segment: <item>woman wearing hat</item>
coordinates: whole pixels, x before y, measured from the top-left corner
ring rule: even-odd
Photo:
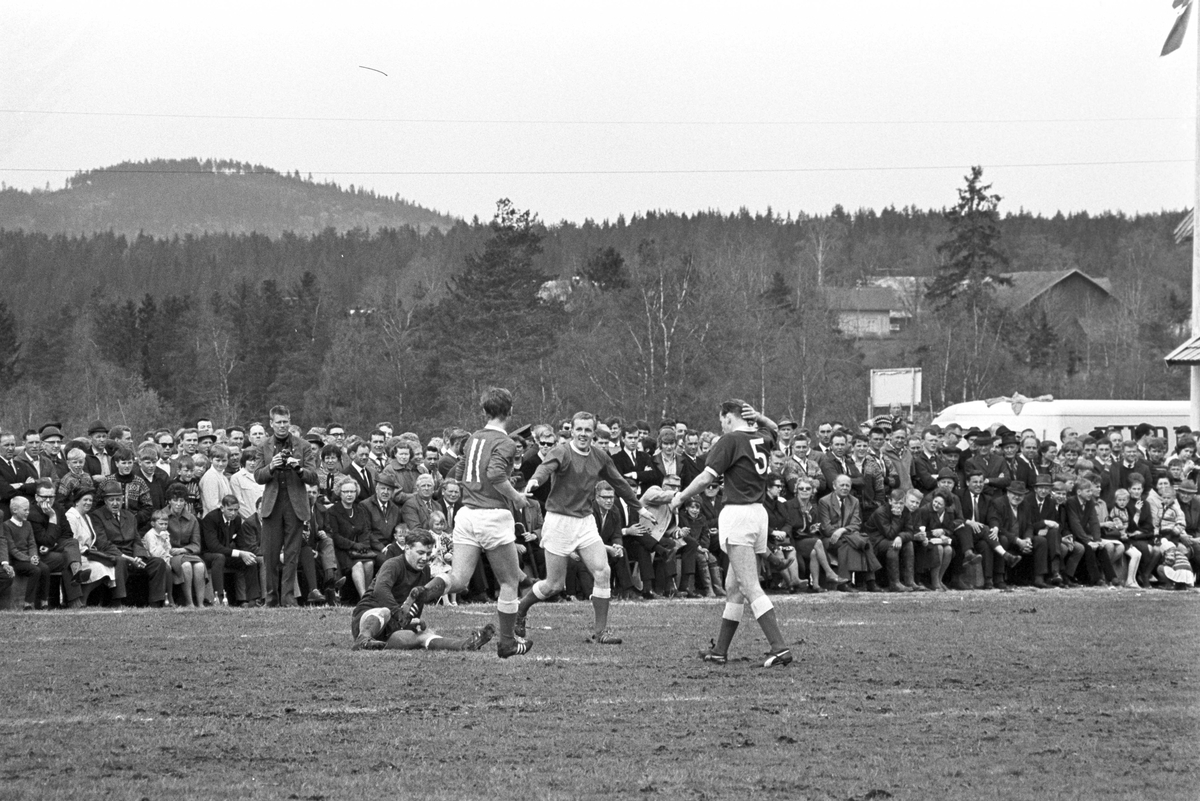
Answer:
[[[103,581],[110,587],[114,587],[116,580],[115,565],[121,554],[97,534],[90,515],[96,495],[95,487],[88,486],[79,486],[73,491],[68,499],[69,506],[65,516],[73,536],[79,544],[81,556],[81,569],[88,569],[91,579],[84,589],[83,594],[85,600],[92,587]]]

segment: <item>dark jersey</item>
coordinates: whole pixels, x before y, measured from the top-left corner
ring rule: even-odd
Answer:
[[[486,427],[475,432],[468,440],[461,457],[453,473],[461,484],[463,506],[476,509],[505,509],[511,506],[510,501],[496,486],[508,481],[515,461],[519,456],[519,450],[508,434],[498,429]]]
[[[427,584],[431,579],[429,566],[418,570],[409,565],[406,558],[401,554],[384,562],[367,592],[361,599],[352,612],[352,624],[356,637],[358,620],[369,610],[382,607],[391,610],[392,617],[383,639],[398,629],[398,623],[401,613],[400,607],[413,588]],[[414,611],[414,617],[419,617],[424,604],[419,604]]]
[[[752,431],[738,430],[721,436],[707,453],[705,469],[724,479],[724,498],[726,504],[756,504],[762,501],[766,493],[766,477],[769,470],[769,455],[774,445],[775,436],[768,428]]]

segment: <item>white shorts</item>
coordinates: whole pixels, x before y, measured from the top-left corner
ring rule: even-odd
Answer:
[[[478,509],[463,507],[456,514],[452,541],[455,546],[461,545],[477,547],[486,552],[515,542],[515,523],[512,513],[506,509]]]
[[[737,504],[724,506],[719,514],[718,520],[719,542],[723,550],[727,550],[727,545],[743,545],[752,546],[757,554],[765,554],[768,549],[768,516],[766,508],[760,504]]]
[[[594,517],[590,514],[581,518],[575,518],[557,513],[547,512],[541,534],[542,546],[545,551],[560,556],[568,556],[593,544],[603,544],[596,527]]]

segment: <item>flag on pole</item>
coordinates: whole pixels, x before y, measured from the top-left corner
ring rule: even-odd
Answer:
[[[1192,7],[1192,0],[1173,0],[1173,7],[1177,9],[1177,18],[1171,29],[1159,56],[1164,56],[1176,50],[1181,46],[1187,27]]]

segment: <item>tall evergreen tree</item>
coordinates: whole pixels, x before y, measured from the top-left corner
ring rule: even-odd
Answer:
[[[432,308],[427,327],[430,350],[436,351],[439,371],[446,379],[441,397],[447,411],[460,415],[473,411],[480,387],[499,382],[515,387],[521,383],[523,375],[504,375],[499,365],[522,366],[533,370],[538,361],[552,352],[559,329],[566,317],[561,302],[542,296],[541,289],[547,278],[533,262],[542,249],[543,229],[533,212],[519,210],[507,199],[501,199],[490,227],[492,235],[480,253],[466,257],[464,270],[450,281],[448,296]]]
[[[958,190],[959,202],[944,214],[950,226],[950,237],[938,245],[937,251],[943,259],[939,275],[927,286],[926,297],[942,309],[961,298],[972,311],[985,303],[996,285],[1005,285],[1011,282],[999,274],[1008,266],[1008,259],[1000,247],[1001,235],[997,208],[1001,198],[998,194],[988,194],[993,186],[982,184],[982,166],[973,166],[964,188]]]

